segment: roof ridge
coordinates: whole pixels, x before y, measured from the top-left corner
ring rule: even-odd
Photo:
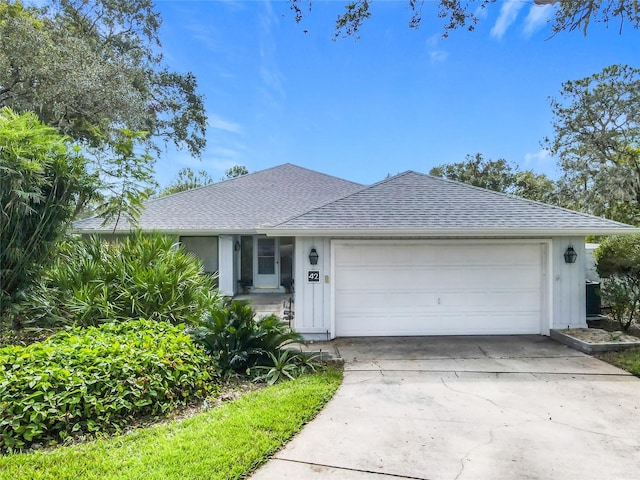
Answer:
[[[258,174],[288,165],[292,165],[290,163],[286,163],[271,167],[241,175],[229,178],[224,178],[216,182],[213,182],[209,184],[185,190],[160,197],[158,197],[151,199],[145,203],[150,203],[162,199],[174,196],[207,188],[224,183],[240,179],[241,178]]]
[[[278,165],[264,169],[234,177],[228,178],[224,178],[216,182],[213,182],[209,184],[184,190],[166,195],[149,199],[143,202],[144,205],[151,204],[170,198],[174,198],[179,195],[193,192],[212,187],[224,183],[260,173],[280,167],[292,164],[287,163]],[[95,215],[76,221],[79,222],[91,219],[97,219],[101,218],[100,215]]]
[[[304,170],[327,177],[336,179],[357,185],[361,185],[361,184],[335,176],[330,175],[297,165],[288,162],[286,163],[277,165],[231,178],[225,178],[219,181],[205,185],[174,193],[161,197],[151,199],[147,202],[150,203],[165,198],[206,188],[232,181],[245,177],[264,173],[273,170],[288,166]]]
[[[409,170],[384,179],[373,184],[367,185],[363,185],[362,188],[356,191],[329,201],[298,214],[288,218],[274,225],[260,225],[260,227],[268,227],[273,228],[319,209],[327,206],[333,203],[340,201],[384,183],[396,178],[412,173],[413,171]]]
[[[288,162],[279,166],[292,166],[299,169],[305,170],[312,173],[324,176],[329,178],[336,179],[359,186],[363,186],[363,184],[349,180],[322,172],[321,172],[305,167]]]

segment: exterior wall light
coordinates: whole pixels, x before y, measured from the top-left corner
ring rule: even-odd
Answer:
[[[241,243],[238,241],[236,241],[234,246],[234,250],[237,252],[241,250]]]
[[[577,254],[572,246],[570,244],[564,254],[565,263],[574,263],[576,262]]]
[[[309,254],[309,260],[311,265],[317,265],[319,257],[319,256],[315,248],[312,248]]]

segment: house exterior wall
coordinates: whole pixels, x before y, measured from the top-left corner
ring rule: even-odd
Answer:
[[[226,296],[232,296],[235,294],[236,280],[236,274],[234,266],[235,262],[234,261],[237,255],[234,249],[234,244],[235,236],[231,235],[220,235],[218,245],[219,258],[218,262],[219,270],[218,276],[219,294]]]
[[[543,297],[542,308],[543,325],[541,331],[542,335],[549,335],[549,328],[586,327],[585,284],[585,260],[584,237],[556,237],[552,239],[539,239],[544,246],[543,263],[542,267],[544,282],[541,292]],[[296,237],[295,244],[296,265],[295,276],[295,327],[307,340],[325,340],[335,335],[332,326],[333,309],[332,284],[331,238],[323,237]],[[563,255],[569,245],[573,246],[578,255],[575,264],[566,264]],[[320,256],[317,269],[310,265],[308,256],[311,248],[315,248]],[[310,283],[307,279],[307,275],[310,270],[318,270],[320,279],[319,283]],[[512,239],[512,243],[532,241],[525,239]]]
[[[553,299],[552,328],[556,329],[573,328],[586,328],[586,293],[585,262],[586,258],[584,237],[554,237],[552,244],[552,266],[553,276],[552,281]],[[576,262],[572,264],[565,263],[564,254],[569,245],[573,246],[577,254]]]
[[[218,236],[181,236],[180,241],[186,251],[193,254],[202,261],[203,265],[204,271],[211,274],[217,272],[219,263],[218,246]]]
[[[324,237],[296,237],[294,250],[295,260],[295,317],[294,321],[295,329],[307,339],[312,340],[326,340],[330,337],[331,299],[331,277],[330,238]],[[309,254],[312,248],[315,248],[319,256],[318,265],[312,266],[309,260]],[[319,271],[319,281],[311,283],[307,280],[308,271]]]

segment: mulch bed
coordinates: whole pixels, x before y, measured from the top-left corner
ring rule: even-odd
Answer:
[[[588,322],[590,329],[599,329],[604,330],[608,332],[616,332],[623,333],[627,335],[635,337],[640,338],[640,324],[634,322],[626,332],[622,332],[622,328],[620,324],[616,321],[608,317],[601,317],[600,319],[593,321]]]

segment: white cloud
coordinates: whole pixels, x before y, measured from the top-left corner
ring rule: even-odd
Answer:
[[[285,94],[283,84],[284,77],[275,65],[271,64],[264,64],[259,68],[260,77],[267,88],[277,93],[283,98]]]
[[[270,2],[264,2],[265,10],[260,16],[259,50],[260,52],[261,64],[259,68],[259,74],[264,86],[264,96],[268,104],[279,105],[278,99],[285,98],[284,77],[278,67],[277,58],[277,45],[273,30],[278,25],[278,17],[274,12]]]
[[[546,149],[541,149],[540,151],[531,153],[525,153],[525,165],[530,168],[534,168],[545,167],[553,160],[548,150]]]
[[[528,38],[536,31],[542,28],[550,19],[553,13],[553,6],[549,4],[541,5],[534,4],[531,7],[525,21],[525,25],[523,31],[524,35]]]
[[[223,118],[218,115],[214,114],[208,114],[208,126],[212,128],[221,130],[226,131],[232,133],[242,133],[243,129],[242,125],[229,120]]]
[[[488,9],[486,6],[482,7],[480,4],[474,11],[474,15],[479,19],[483,19],[487,17],[488,13]]]
[[[430,59],[432,64],[442,63],[446,60],[448,56],[448,52],[441,50],[435,50],[430,52],[429,51]]]
[[[441,43],[441,39],[439,35],[433,35],[426,40],[426,44],[428,49],[428,54],[432,65],[444,62],[448,57],[449,53],[442,49],[438,48]]]
[[[499,16],[496,22],[490,32],[490,35],[495,38],[501,39],[504,35],[506,31],[513,23],[516,19],[520,10],[526,4],[521,0],[506,0],[502,5]]]
[[[439,35],[432,35],[426,39],[426,45],[430,48],[436,48],[439,44],[441,40],[441,36]]]

